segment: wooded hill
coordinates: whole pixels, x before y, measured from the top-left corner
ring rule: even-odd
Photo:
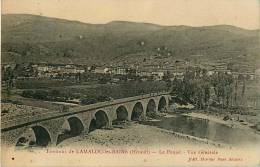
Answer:
[[[130,64],[157,63],[159,64],[167,62],[171,64],[180,59],[185,60],[199,59],[195,55],[199,55],[201,60],[213,63],[219,60],[228,61],[234,63],[242,63],[254,66],[259,65],[260,50],[259,47],[259,30],[249,30],[227,25],[222,25],[202,27],[176,26],[162,26],[153,24],[119,21],[115,21],[104,24],[89,24],[80,22],[32,15],[10,14],[6,15],[2,15],[2,63],[13,62],[19,63],[24,62],[44,62],[59,63],[94,64],[119,64],[126,63]]]

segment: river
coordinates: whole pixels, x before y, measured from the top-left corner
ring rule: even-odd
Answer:
[[[200,138],[205,138],[215,142],[222,143],[235,146],[247,144],[260,144],[260,135],[254,133],[254,132],[243,129],[235,128],[231,127],[227,125],[215,122],[210,120],[198,118],[193,117],[180,114],[171,114],[171,116],[169,117],[164,117],[160,119],[162,120],[144,122],[143,124],[149,125],[168,130],[185,134],[193,136]]]

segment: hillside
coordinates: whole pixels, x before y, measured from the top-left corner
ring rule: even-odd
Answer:
[[[167,62],[172,63],[176,60],[181,59],[187,59],[193,61],[195,55],[202,55],[201,60],[212,62],[223,59],[224,60],[228,59],[236,64],[237,60],[254,66],[259,64],[260,51],[259,46],[259,30],[247,30],[232,26],[224,25],[201,27],[175,26],[162,26],[153,24],[116,21],[105,24],[89,24],[73,21],[30,15],[13,15],[2,15],[2,62],[41,62],[91,64],[120,64],[122,63],[135,64],[151,63],[160,64]]]

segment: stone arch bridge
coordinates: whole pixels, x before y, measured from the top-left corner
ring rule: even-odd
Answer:
[[[16,118],[12,120],[2,120],[1,127],[1,136],[3,143],[10,145],[10,144],[18,146],[43,146],[56,145],[63,140],[69,137],[88,133],[96,129],[111,126],[119,121],[123,121],[125,120],[132,121],[144,119],[151,114],[161,112],[165,112],[168,108],[170,97],[169,93],[153,93],[149,94],[103,102],[77,107],[72,107],[65,111],[53,111],[36,115],[32,115],[21,118]]]

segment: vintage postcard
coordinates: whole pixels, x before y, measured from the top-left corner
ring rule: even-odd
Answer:
[[[260,4],[260,0],[1,0],[1,167],[97,167],[117,166],[134,167],[144,166],[151,167],[213,166],[226,167],[260,167]]]

